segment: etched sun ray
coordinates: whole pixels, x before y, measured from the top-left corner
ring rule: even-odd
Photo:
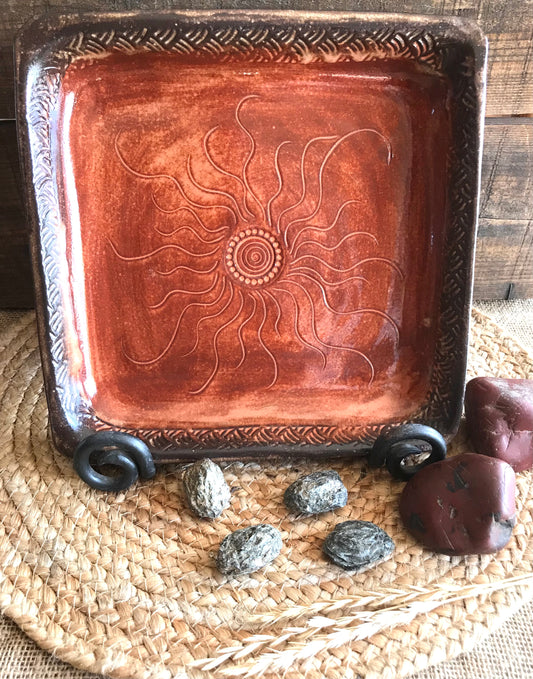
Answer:
[[[180,360],[198,355],[203,341],[207,347],[195,375],[196,383],[188,390],[191,395],[203,394],[224,374],[239,370],[252,354],[262,363],[263,389],[270,389],[278,382],[283,366],[277,353],[279,340],[287,338],[302,351],[312,351],[324,371],[332,353],[351,354],[360,365],[360,372],[370,386],[377,374],[370,353],[358,348],[356,335],[347,343],[333,341],[325,330],[328,322],[349,322],[353,331],[360,317],[378,318],[393,342],[399,343],[400,328],[388,311],[364,303],[364,287],[372,285],[367,273],[377,266],[400,281],[405,277],[397,261],[380,255],[377,234],[352,227],[359,200],[354,196],[325,210],[326,200],[325,178],[334,171],[335,158],[352,149],[359,139],[372,138],[384,168],[391,164],[392,150],[389,140],[377,130],[369,127],[353,129],[343,133],[313,136],[304,143],[295,162],[286,151],[298,148],[297,140],[282,140],[273,152],[272,175],[275,188],[265,199],[250,175],[260,147],[245,111],[260,97],[252,93],[238,101],[233,118],[236,137],[245,143],[234,147],[243,155],[240,171],[235,171],[213,151],[213,141],[222,130],[215,125],[203,136],[201,161],[210,172],[199,172],[193,155],[186,156],[185,173],[179,177],[167,172],[147,172],[128,161],[122,148],[120,131],[113,142],[118,160],[127,173],[149,184],[150,198],[157,212],[177,221],[170,230],[152,227],[163,243],[144,253],[121,252],[110,237],[109,244],[115,256],[125,264],[150,262],[152,270],[167,287],[157,300],[145,300],[148,313],[165,312],[164,322],[168,327],[168,339],[150,356],[137,356],[123,339],[123,355],[134,365],[150,367],[164,360]],[[170,194],[175,195],[179,205],[164,205]],[[339,306],[331,298],[341,291],[343,305]],[[341,224],[350,224],[348,232]]]

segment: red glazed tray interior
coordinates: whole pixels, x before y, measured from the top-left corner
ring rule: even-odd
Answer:
[[[90,62],[73,62],[62,78],[56,149],[68,268],[61,285],[68,303],[65,318],[70,373],[99,419],[117,425],[149,428],[257,424],[353,424],[384,423],[408,418],[426,399],[435,357],[447,212],[447,162],[451,141],[448,79],[414,62],[392,61],[340,64],[186,64],[167,54],[114,55]]]

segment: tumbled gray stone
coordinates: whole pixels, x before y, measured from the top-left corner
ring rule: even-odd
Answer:
[[[355,520],[343,522],[337,525],[324,541],[323,550],[328,557],[336,564],[347,570],[360,571],[385,560],[391,555],[395,547],[393,540],[378,526],[370,522]]]
[[[229,506],[231,497],[230,489],[219,466],[209,459],[203,459],[197,461],[186,469],[183,477],[186,496],[191,510],[200,517],[213,519],[219,516],[223,510]]]
[[[220,546],[216,561],[217,567],[222,573],[230,575],[255,572],[271,562],[279,555],[282,545],[281,533],[275,528],[267,524],[261,524],[237,530],[225,537]]]
[[[297,513],[314,514],[326,512],[346,505],[348,497],[347,490],[337,472],[329,470],[312,473],[298,479],[287,488],[284,495],[284,502],[289,509]]]

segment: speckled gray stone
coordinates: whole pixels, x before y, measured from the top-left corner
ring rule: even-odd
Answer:
[[[378,526],[370,522],[355,520],[343,522],[337,525],[324,541],[323,550],[328,557],[336,564],[345,569],[358,572],[387,559],[393,553],[395,546],[393,540]]]
[[[230,489],[219,466],[209,459],[203,459],[197,461],[185,470],[183,479],[186,496],[191,510],[200,517],[213,519],[219,516],[223,510],[229,506],[231,498]]]
[[[347,490],[337,472],[329,470],[312,473],[298,479],[287,488],[284,495],[284,502],[289,509],[297,513],[314,514],[326,512],[346,506],[348,495]]]
[[[216,561],[219,571],[228,575],[234,575],[254,572],[264,567],[276,558],[281,551],[282,541],[280,532],[275,528],[267,524],[260,524],[237,530],[224,538],[220,546]]]

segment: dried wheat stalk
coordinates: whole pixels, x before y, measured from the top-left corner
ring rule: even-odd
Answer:
[[[533,585],[533,573],[528,572],[520,575],[498,581],[462,586],[447,584],[434,588],[409,586],[402,590],[395,588],[384,588],[378,592],[361,591],[361,595],[357,594],[337,601],[316,602],[308,606],[296,606],[263,614],[251,615],[247,622],[262,626],[308,616],[305,626],[288,627],[278,633],[252,635],[238,645],[218,649],[216,658],[197,659],[191,665],[205,671],[217,668],[220,676],[260,677],[267,671],[282,671],[288,669],[297,661],[306,659],[326,650],[369,638],[386,628],[409,624],[416,616],[470,597],[486,595],[511,587]],[[332,613],[347,609],[354,612],[340,617],[327,617]],[[230,667],[222,667],[227,661],[233,661]],[[238,665],[233,664],[246,658],[245,662]],[[248,657],[259,652],[256,657]]]

